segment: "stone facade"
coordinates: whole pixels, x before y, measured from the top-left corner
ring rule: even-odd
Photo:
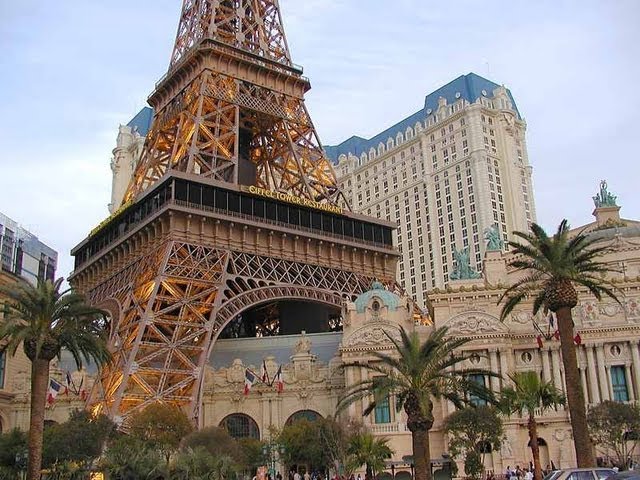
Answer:
[[[449,282],[456,251],[468,247],[472,268],[482,270],[485,247],[483,232],[496,225],[501,239],[507,240],[513,230],[527,230],[529,222],[536,221],[532,182],[532,169],[529,163],[525,138],[526,128],[509,90],[470,72],[426,96],[424,109],[368,140],[353,137],[337,146],[327,147],[328,154],[335,156],[338,179],[354,211],[398,223],[394,241],[403,255],[399,264],[397,278],[411,296],[421,305],[426,305],[428,292],[434,288],[444,288]]]
[[[273,428],[278,429],[297,416],[334,415],[337,403],[346,386],[362,380],[369,372],[363,368],[340,369],[341,364],[372,361],[372,351],[393,351],[387,335],[396,336],[400,326],[427,335],[432,326],[414,324],[410,297],[398,297],[375,283],[371,290],[342,306],[343,332],[219,340],[214,345],[204,381],[202,426],[227,424],[237,433],[268,439]],[[520,275],[507,266],[513,255],[503,251],[488,251],[483,258],[483,278],[452,281],[446,288],[433,290],[430,295],[434,326],[448,326],[451,335],[470,337],[473,341],[464,348],[476,354],[467,366],[480,366],[501,374],[502,378],[485,379],[496,392],[508,381],[508,375],[515,371],[535,370],[544,378],[564,390],[559,342],[553,337],[554,329],[542,314],[532,318],[530,305],[522,305],[503,322],[499,321],[500,307],[497,302],[504,289]],[[613,250],[606,258],[619,272],[610,277],[620,291],[621,305],[609,300],[598,301],[581,290],[579,304],[574,310],[576,329],[581,338],[578,353],[585,398],[589,406],[608,399],[633,402],[640,398],[640,222],[621,219],[615,210],[612,221],[610,206],[595,209],[596,221],[573,231],[587,231]],[[20,352],[8,359],[5,386],[0,391],[0,416],[4,428],[26,428],[28,416],[28,362]],[[393,449],[396,474],[407,477],[410,467],[402,458],[411,454],[411,438],[404,412],[396,412],[391,398],[387,416],[377,419],[374,413],[362,419],[363,403],[352,404],[343,415],[360,420],[374,433],[389,438]],[[544,441],[541,450],[543,466],[552,462],[558,467],[574,466],[575,462],[568,412],[561,408],[540,415],[539,435]],[[485,456],[485,468],[501,471],[508,465],[527,465],[530,459],[526,421],[516,415],[505,421],[506,439],[501,449]],[[447,452],[446,438],[442,431],[442,422],[454,407],[448,402],[437,402],[435,410],[436,422],[430,435],[432,456],[435,461]],[[246,396],[243,392],[245,368],[260,372],[263,361],[271,380],[280,365],[283,369],[284,389],[280,394],[275,387],[257,382]],[[48,419],[60,421],[83,402],[76,395],[61,395],[48,413]],[[61,365],[51,370],[62,382],[63,370]],[[538,332],[551,339],[542,338],[542,346],[537,341]],[[87,373],[75,372],[76,378]]]

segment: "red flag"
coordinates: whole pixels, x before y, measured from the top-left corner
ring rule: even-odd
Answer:
[[[577,346],[581,345],[582,341],[581,337],[579,333],[576,333],[575,337],[574,335],[574,341]]]
[[[282,393],[284,388],[284,383],[283,378],[282,369],[281,365],[280,365],[274,378],[275,378],[276,388],[278,393]]]
[[[57,396],[63,388],[63,385],[53,379],[50,379],[49,387],[47,393],[47,402],[50,406],[54,403]]]
[[[542,349],[543,347],[542,335],[538,335],[536,339],[537,340],[538,348]]]
[[[248,395],[250,390],[255,382],[256,380],[256,375],[248,369],[247,370],[246,368],[245,373],[244,395]]]

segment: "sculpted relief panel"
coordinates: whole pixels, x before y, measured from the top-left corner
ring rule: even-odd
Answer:
[[[489,314],[482,312],[464,312],[451,318],[446,324],[449,328],[449,334],[473,335],[484,334],[499,334],[508,332],[507,327],[497,318]]]
[[[401,341],[401,338],[399,328],[395,326],[387,324],[369,324],[356,331],[348,338],[343,343],[344,347],[369,346],[382,346],[391,345],[390,337],[397,341]]]

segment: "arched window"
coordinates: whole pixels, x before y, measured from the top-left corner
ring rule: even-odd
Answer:
[[[259,439],[260,437],[259,429],[257,423],[250,417],[244,414],[231,414],[223,419],[220,423],[220,427],[224,428],[233,438],[250,438]]]
[[[317,412],[312,410],[299,410],[291,415],[286,421],[286,425],[290,425],[300,420],[315,421],[323,417]]]
[[[387,150],[390,150],[394,148],[394,140],[391,138],[390,137],[387,141]]]
[[[401,132],[397,132],[399,133],[396,136],[396,142],[397,144],[401,144],[402,143],[404,138],[402,133]]]
[[[543,439],[545,438],[538,437],[537,440],[537,442],[539,447],[547,446],[547,442]],[[531,447],[531,443],[529,440],[528,445],[529,449]]]
[[[378,155],[382,155],[384,153],[385,149],[385,147],[383,143],[381,141],[378,146],[378,150],[377,151]]]
[[[486,441],[478,442],[476,446],[479,453],[491,453],[492,451],[492,446],[490,442]]]

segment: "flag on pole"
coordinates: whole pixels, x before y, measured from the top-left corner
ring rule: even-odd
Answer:
[[[262,365],[261,368],[261,381],[265,384],[270,385],[270,383],[267,369],[265,360],[263,359]]]
[[[274,378],[276,384],[276,388],[278,393],[282,393],[284,386],[283,376],[282,371],[282,366],[280,365]]]
[[[244,395],[248,395],[250,390],[255,382],[257,377],[256,376],[253,372],[246,368],[245,373]]]
[[[49,386],[47,394],[47,402],[50,406],[54,403],[57,396],[63,388],[63,385],[53,379],[50,379]]]

